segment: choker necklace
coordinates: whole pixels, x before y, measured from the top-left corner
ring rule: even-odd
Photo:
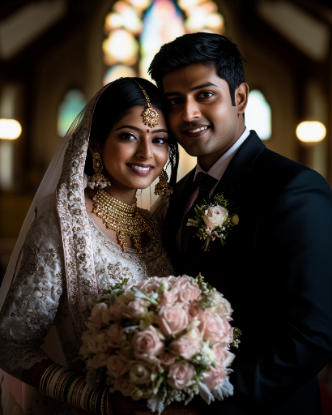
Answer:
[[[106,191],[100,189],[93,198],[94,206],[93,212],[102,219],[107,228],[116,231],[118,241],[124,252],[126,251],[127,245],[125,242],[125,235],[129,236],[133,239],[135,247],[139,253],[142,253],[141,238],[142,233],[146,233],[153,241],[155,239],[151,228],[138,211],[137,204],[137,199],[131,204],[129,205],[122,202],[109,195]]]

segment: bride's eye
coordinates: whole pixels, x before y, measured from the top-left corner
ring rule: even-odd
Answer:
[[[136,136],[134,134],[126,132],[120,134],[120,138],[124,140],[135,140],[136,138]]]
[[[162,137],[157,137],[153,138],[152,142],[156,144],[167,144],[168,142],[168,138]]]

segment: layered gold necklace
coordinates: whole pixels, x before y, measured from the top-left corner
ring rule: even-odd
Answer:
[[[93,199],[94,205],[93,213],[102,219],[107,229],[111,229],[115,231],[117,236],[118,241],[124,252],[126,251],[127,245],[125,242],[125,235],[129,236],[133,239],[135,247],[139,253],[142,253],[141,238],[142,234],[145,233],[153,240],[155,239],[151,228],[149,225],[140,214],[137,207],[137,198],[133,203],[129,205],[122,202],[109,195],[105,190],[99,190]]]

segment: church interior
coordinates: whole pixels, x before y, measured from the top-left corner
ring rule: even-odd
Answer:
[[[245,60],[244,69],[250,89],[249,103],[245,116],[247,128],[256,130],[267,147],[291,159],[306,165],[320,173],[332,186],[332,75],[332,0],[81,0],[2,0],[0,4],[0,281],[4,274],[9,257],[34,194],[55,152],[71,123],[89,100],[103,85],[121,76],[140,76],[148,78],[147,69],[152,58],[162,45],[185,33],[200,31],[211,31],[230,37],[238,46]],[[322,395],[325,414],[332,412],[332,371],[327,368],[321,373]],[[196,161],[180,149],[179,179],[195,166]],[[150,204],[153,197],[148,191],[141,194],[141,205]]]

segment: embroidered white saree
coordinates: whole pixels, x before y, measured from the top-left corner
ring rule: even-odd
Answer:
[[[100,90],[78,117],[64,139],[43,180],[24,223],[9,265],[0,293],[0,367],[4,372],[0,373],[0,414],[8,415],[17,414],[41,415],[48,414],[76,414],[75,410],[46,397],[42,397],[39,392],[19,381],[22,370],[27,369],[48,356],[58,363],[75,369],[75,363],[78,359],[82,333],[94,302],[110,283],[125,278],[140,280],[153,276],[170,276],[173,271],[169,258],[162,247],[160,226],[148,211],[141,211],[153,229],[156,240],[144,248],[143,255],[132,249],[123,252],[120,246],[107,238],[86,212],[84,192],[84,167],[94,109],[98,99],[107,86]]]

